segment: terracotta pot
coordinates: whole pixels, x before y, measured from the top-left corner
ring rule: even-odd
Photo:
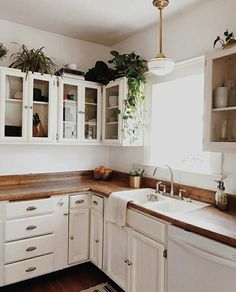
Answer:
[[[129,176],[129,187],[139,189],[137,188],[141,188],[141,183],[142,177],[140,176]]]

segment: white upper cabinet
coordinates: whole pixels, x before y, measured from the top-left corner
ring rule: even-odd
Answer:
[[[214,50],[206,54],[205,86],[205,101],[204,124],[204,150],[223,152],[235,152],[236,148],[236,46],[228,49],[220,49]]]
[[[141,130],[139,137],[133,141],[126,128],[125,129],[125,123],[122,117],[123,112],[125,107],[125,101],[127,100],[128,94],[127,78],[123,77],[110,82],[108,85],[103,87],[103,123],[102,128],[103,132],[102,139],[103,144],[113,145],[132,146],[143,146],[143,135]],[[133,127],[133,121],[131,121],[130,126]],[[128,126],[128,122],[127,121],[126,126]]]
[[[56,120],[57,116],[56,112],[57,108],[56,87],[56,77],[52,77],[51,75],[35,73],[29,73],[29,91],[28,114],[28,122],[29,120],[28,129],[28,133],[29,141],[40,142],[50,142],[55,141],[57,132],[56,129]]]
[[[0,139],[4,141],[13,142],[51,142],[56,139],[56,124],[55,120],[56,116],[56,86],[55,77],[48,75],[42,75],[38,73],[33,74],[30,72],[27,74],[15,69],[7,68],[1,68],[0,71],[1,80],[0,103],[1,112],[0,119],[1,130],[0,133]]]
[[[26,81],[26,74],[21,72],[20,70],[13,70],[9,68],[0,68],[0,81],[1,79],[0,88],[0,140],[11,141],[27,141],[27,129],[28,107],[28,78]]]

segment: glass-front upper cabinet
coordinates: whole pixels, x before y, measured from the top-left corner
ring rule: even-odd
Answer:
[[[64,78],[60,78],[59,83],[59,134],[58,132],[60,142],[67,142],[69,143],[74,142],[78,142],[80,133],[81,123],[79,118],[82,111],[80,110],[81,106],[81,86],[77,80],[68,79]]]
[[[0,138],[4,140],[13,141],[25,141],[27,138],[27,113],[28,83],[26,79],[26,74],[18,70],[7,68],[1,68],[0,71],[1,78],[0,93],[1,98],[0,99]]]
[[[206,54],[205,90],[204,136],[204,142],[203,144],[204,150],[222,152],[236,152],[236,46],[223,50],[214,50]]]
[[[38,73],[30,73],[29,76],[29,116],[28,114],[29,122],[29,128],[28,132],[29,140],[33,141],[46,142],[52,141],[56,139],[56,113],[57,109],[56,100],[56,78],[46,74],[42,75]]]
[[[82,141],[90,143],[95,142],[100,142],[101,130],[101,86],[90,82],[84,82],[82,88],[83,88],[82,93],[83,100],[82,105]]]
[[[121,144],[121,133],[122,127],[121,122],[122,124],[120,112],[122,111],[122,104],[123,84],[124,80],[122,79],[118,79],[118,80],[110,82],[105,88],[104,86],[103,107],[103,142],[110,144]]]

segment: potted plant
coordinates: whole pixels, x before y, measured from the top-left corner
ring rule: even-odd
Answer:
[[[2,60],[6,55],[8,51],[4,46],[3,44],[0,44],[0,60]]]
[[[230,47],[236,45],[236,39],[235,41],[233,32],[229,33],[228,28],[224,33],[225,40],[224,40],[219,36],[217,36],[216,41],[215,39],[214,44],[213,46],[214,48],[219,41],[223,49],[229,48]]]
[[[138,170],[132,170],[129,175],[129,187],[134,188],[141,188],[142,177],[144,172],[144,170],[136,169]]]
[[[137,140],[141,131],[144,126],[144,102],[145,98],[144,93],[146,78],[144,74],[146,70],[146,61],[142,60],[140,56],[132,52],[128,54],[120,54],[116,51],[111,51],[112,59],[107,62],[114,65],[114,72],[115,78],[123,77],[127,77],[128,89],[128,96],[125,102],[123,111],[121,113],[124,123],[124,135],[128,136],[131,144]]]
[[[34,72],[38,72],[42,74],[51,74],[51,75],[56,71],[57,65],[50,59],[52,58],[47,57],[43,51],[44,47],[42,47],[38,49],[28,49],[25,45],[21,45],[23,46],[15,53],[10,56],[13,60],[9,67],[20,69],[28,75],[29,70],[30,71]]]

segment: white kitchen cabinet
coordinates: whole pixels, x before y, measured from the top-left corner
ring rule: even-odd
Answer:
[[[91,212],[90,219],[90,261],[94,263],[95,265],[101,269],[102,269],[103,265],[103,226],[104,222],[103,217],[103,199],[100,197],[93,195],[92,196]]]
[[[234,47],[222,50],[223,49],[216,49],[206,54],[205,83],[205,93],[204,116],[204,134],[203,147],[205,151],[228,152],[236,152],[236,73],[236,47]],[[228,90],[228,98],[227,102],[220,105],[215,103],[216,88],[221,87],[226,85],[232,83],[233,88]]]
[[[80,207],[80,202],[83,206],[85,200],[83,195],[76,195],[74,196],[70,196],[70,203],[75,198],[76,198],[75,202],[78,202],[78,207],[70,208],[69,217],[69,254],[68,263],[71,264],[78,263],[89,259],[89,207]]]
[[[56,95],[56,78],[46,74],[32,73],[30,72],[27,74],[15,69],[1,67],[0,71],[1,80],[0,103],[0,109],[1,113],[0,124],[0,140],[10,142],[32,142],[36,143],[53,142],[56,138],[56,120],[57,116],[55,110],[57,102]]]
[[[128,286],[128,261],[129,253],[128,255],[129,249],[129,234],[128,229],[120,227],[110,222],[106,222],[106,271],[109,277],[121,287],[122,289],[127,290]]]
[[[103,144],[113,145],[130,146],[143,146],[143,134],[141,130],[139,137],[133,142],[131,138],[126,132],[124,128],[124,122],[122,118],[122,113],[124,109],[125,101],[128,95],[127,78],[123,77],[110,82],[108,85],[103,87],[103,118],[102,131],[103,129],[102,140]]]
[[[165,263],[165,259],[163,255],[165,249],[164,245],[157,242],[151,239],[136,232],[131,231],[130,250],[130,261],[129,265],[131,274],[130,277],[129,291],[134,292],[164,292],[164,279]]]
[[[64,78],[59,78],[59,92],[58,127],[58,136],[59,142],[66,143],[98,143],[101,139],[101,91],[101,87],[99,84],[91,82],[87,82],[79,80]]]

